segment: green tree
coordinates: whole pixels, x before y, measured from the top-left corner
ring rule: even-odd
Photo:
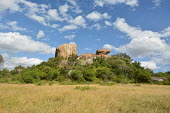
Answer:
[[[151,81],[151,73],[146,71],[147,70],[136,70],[134,78],[135,80],[135,82],[140,83],[150,83]]]
[[[113,74],[109,68],[105,67],[100,67],[96,68],[96,77],[101,79],[105,81],[109,80],[112,76]]]
[[[81,82],[85,82],[85,79],[84,79],[81,71],[79,70],[73,70],[71,73],[71,79],[75,81]]]
[[[0,70],[1,68],[1,67],[4,62],[3,56],[1,54],[0,57]]]
[[[83,77],[84,77],[86,81],[94,81],[95,79],[96,78],[94,69],[84,69],[83,72]]]

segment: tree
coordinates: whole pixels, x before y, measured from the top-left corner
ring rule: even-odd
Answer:
[[[0,68],[4,62],[3,56],[1,54],[0,57]]]
[[[86,81],[94,81],[95,77],[96,79],[95,75],[95,71],[92,69],[84,69],[83,72],[83,77],[84,77]]]
[[[151,73],[146,71],[147,70],[136,70],[134,78],[135,80],[135,82],[140,83],[150,83],[151,81]]]
[[[85,80],[82,75],[82,72],[79,70],[73,70],[71,73],[71,79],[75,81],[81,82],[85,82]]]

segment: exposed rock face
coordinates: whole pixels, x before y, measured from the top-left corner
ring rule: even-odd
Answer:
[[[98,49],[96,52],[96,54],[88,53],[82,54],[77,58],[80,62],[81,65],[88,65],[93,63],[93,59],[99,57],[103,58],[107,58],[111,57],[111,55],[107,55],[112,51],[108,49]],[[74,44],[64,44],[59,46],[56,48],[55,58],[56,57],[61,57],[68,58],[69,56],[75,54],[73,55],[78,55],[77,48],[78,47]],[[67,59],[66,59],[62,61],[62,65],[63,64],[67,63]]]
[[[78,57],[78,61],[79,60],[81,65],[88,65],[93,63],[93,59],[96,58],[96,55],[91,53],[85,53],[87,54],[82,54]]]
[[[57,56],[61,57],[68,58],[69,56],[75,54],[73,55],[78,55],[77,49],[77,45],[73,44],[64,44],[59,46],[56,48],[56,50],[55,57],[59,57]]]
[[[112,51],[108,49],[99,49],[96,51],[96,55],[106,55],[110,53]]]
[[[93,59],[99,57],[104,58],[108,58],[112,56],[110,55],[106,55],[108,54],[112,51],[108,49],[100,49],[96,51],[96,54],[88,53],[80,55],[78,58],[80,60],[80,64],[83,65],[88,65],[93,63]]]

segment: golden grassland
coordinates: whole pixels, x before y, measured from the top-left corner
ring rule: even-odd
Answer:
[[[170,86],[152,85],[143,85],[139,86],[132,84],[118,84],[111,86],[89,85],[90,89],[88,90],[80,90],[74,85],[57,85],[47,86],[49,85],[41,86],[37,86],[32,84],[28,85],[6,84],[0,84],[0,113],[170,113]],[[81,87],[85,85],[77,85]]]

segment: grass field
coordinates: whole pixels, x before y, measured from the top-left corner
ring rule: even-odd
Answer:
[[[89,85],[84,87],[84,85],[57,85],[47,86],[25,85],[1,84],[0,85],[0,113],[170,113],[170,86],[152,85],[143,85],[139,86],[132,84],[118,84],[111,86]]]

